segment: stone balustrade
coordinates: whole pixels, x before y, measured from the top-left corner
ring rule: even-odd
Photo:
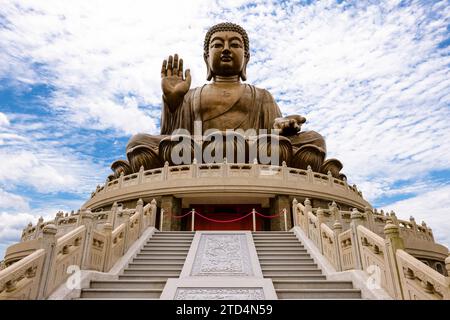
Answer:
[[[403,250],[397,250],[396,255],[401,283],[404,298],[410,300],[450,300],[450,277],[446,277],[427,266]],[[450,255],[446,260],[447,271],[450,273]]]
[[[294,222],[312,242],[337,272],[351,270],[363,270],[373,282],[373,288],[379,287],[384,289],[392,298],[409,300],[418,299],[450,299],[450,278],[434,270],[405,251],[404,235],[410,235],[406,229],[415,233],[422,233],[422,240],[430,242],[432,238],[424,236],[430,234],[431,230],[423,225],[419,229],[411,218],[409,222],[395,219],[395,214],[389,215],[387,219],[370,219],[371,211],[363,213],[354,208],[351,213],[349,228],[344,231],[341,223],[336,219],[331,228],[327,223],[329,216],[333,215],[335,219],[343,216],[335,213],[333,208],[325,210],[319,208],[313,209],[310,202],[307,198],[304,204],[299,203],[294,198],[293,205]],[[376,222],[376,230],[379,230],[378,223],[384,223],[383,237],[368,228],[375,226],[369,222]],[[446,270],[450,273],[450,256],[447,250],[448,256],[445,260]],[[375,212],[376,218],[380,216]]]
[[[30,249],[28,255],[0,270],[0,299],[45,299],[56,289],[67,281],[71,274],[78,269],[93,270],[108,272],[114,265],[127,251],[130,246],[139,239],[145,230],[149,227],[154,227],[157,209],[155,200],[143,207],[143,201],[139,200],[135,209],[131,210],[121,210],[121,222],[115,229],[111,223],[107,222],[101,224],[101,230],[96,229],[96,223],[100,220],[110,221],[114,218],[109,214],[98,219],[98,214],[92,213],[88,210],[82,210],[77,216],[77,225],[72,230],[57,238],[58,228],[53,224],[46,224],[42,230],[42,234],[40,238],[18,243]],[[120,212],[115,208],[114,214]]]
[[[91,198],[84,206],[92,208],[98,208],[119,200],[125,193],[129,199],[143,197],[149,195],[158,196],[185,192],[187,187],[192,193],[208,190],[219,185],[225,190],[229,188],[235,190],[244,186],[252,192],[281,192],[294,195],[305,193],[315,194],[319,193],[335,199],[346,200],[351,205],[364,208],[368,204],[362,197],[361,192],[354,186],[349,186],[346,181],[339,180],[329,175],[314,172],[310,169],[304,170],[287,167],[284,163],[280,166],[276,166],[256,164],[244,164],[226,163],[200,164],[195,163],[188,165],[171,166],[167,164],[161,168],[143,171],[143,168],[137,173],[119,177],[100,186],[92,194]]]
[[[39,291],[40,279],[44,263],[46,253],[44,249],[39,249],[15,264],[0,271],[0,300],[12,299],[16,300],[37,299]]]

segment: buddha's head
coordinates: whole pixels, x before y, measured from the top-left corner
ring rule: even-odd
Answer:
[[[250,57],[248,36],[245,30],[239,25],[227,22],[218,24],[211,27],[206,34],[204,44],[204,59],[207,66],[207,80],[211,80],[214,76],[232,76],[239,75],[242,80],[246,81],[246,67]]]

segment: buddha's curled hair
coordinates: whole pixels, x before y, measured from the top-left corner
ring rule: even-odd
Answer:
[[[238,33],[242,36],[244,43],[244,52],[245,58],[249,58],[250,54],[249,47],[249,39],[246,31],[240,26],[236,24],[228,22],[224,22],[226,23],[220,23],[213,26],[209,29],[205,36],[204,45],[204,52],[207,57],[208,55],[209,49],[209,45],[211,37],[215,32],[226,31],[233,31]]]

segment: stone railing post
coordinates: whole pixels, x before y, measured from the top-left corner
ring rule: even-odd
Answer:
[[[282,177],[283,181],[287,181],[288,179],[288,175],[289,173],[286,162],[284,161],[283,160],[281,168],[282,170]]]
[[[193,178],[197,178],[198,176],[198,165],[197,160],[198,159],[194,158],[192,163],[191,166],[191,177]]]
[[[412,230],[415,237],[417,238],[418,232],[418,228],[414,217],[412,216],[410,216],[410,222],[412,226]]]
[[[117,202],[114,202],[111,208],[110,216],[108,217],[108,221],[110,222],[113,227],[114,228],[116,224],[117,214],[118,210],[118,206]]]
[[[41,300],[46,298],[46,293],[49,280],[54,271],[52,270],[56,256],[55,251],[56,244],[57,240],[56,237],[57,229],[55,225],[49,224],[43,228],[43,237],[41,243],[41,248],[45,250],[45,257],[43,266],[40,277],[38,296],[37,298]]]
[[[81,212],[80,215],[81,221],[81,225],[84,225],[86,228],[86,232],[83,247],[83,254],[81,264],[81,269],[88,269],[89,267],[90,254],[92,241],[92,237],[93,233],[92,234],[93,226],[93,216],[90,210],[91,209],[85,209],[87,210]]]
[[[314,178],[312,169],[310,165],[308,165],[307,168],[307,180],[309,183],[313,183],[314,182]]]
[[[162,172],[162,180],[164,181],[168,180],[169,172],[169,163],[167,160],[164,164],[164,166]]]
[[[390,214],[389,215],[393,224],[396,224],[394,225],[399,226],[399,223],[396,215],[394,211],[391,210]]]
[[[327,173],[328,181],[328,185],[329,187],[333,187],[334,185],[334,177],[332,176],[331,171],[328,171]]]
[[[403,240],[400,236],[399,227],[388,220],[384,228],[385,240],[385,266],[389,276],[392,288],[392,292],[395,298],[399,300],[403,298],[403,294],[401,285],[400,274],[404,270],[399,270],[397,262],[396,251],[399,249],[404,249],[404,244]]]
[[[138,184],[142,184],[144,176],[144,166],[141,165],[140,168],[138,175]]]
[[[334,237],[334,239],[333,240],[335,244],[335,250],[336,260],[337,266],[336,266],[338,270],[336,271],[342,271],[342,268],[341,259],[342,261],[341,254],[339,239],[339,236],[342,231],[342,225],[337,219],[333,225]]]
[[[311,202],[307,197],[304,202],[304,211],[305,219],[307,223],[306,224],[306,230],[304,230],[308,237],[308,238],[312,238],[310,236],[309,229],[308,224],[309,226],[309,220],[308,213],[311,212],[312,214],[312,209]]]
[[[122,171],[120,175],[118,183],[118,187],[119,189],[122,188],[123,183],[124,179],[124,172]]]
[[[352,248],[353,254],[355,260],[354,263],[355,269],[361,270],[362,268],[362,262],[361,258],[360,245],[358,237],[357,227],[362,224],[362,216],[360,212],[355,208],[352,210],[351,217],[351,221],[350,225],[351,233]]]
[[[127,252],[129,245],[128,241],[130,228],[130,213],[126,208],[122,213],[124,221],[123,223],[125,224],[124,233],[124,244],[123,249],[122,256]]]
[[[366,226],[368,229],[374,232],[375,232],[375,225],[374,216],[372,211],[370,207],[366,206],[364,209],[365,214],[367,219]]]
[[[334,200],[330,206],[329,205],[329,210],[331,219],[332,219],[341,223],[341,219],[340,212],[335,201]]]
[[[35,239],[39,238],[41,227],[42,223],[43,225],[44,220],[42,216],[38,219],[38,223],[37,221],[34,237],[34,239]]]
[[[227,177],[229,174],[229,166],[227,162],[227,158],[225,157],[224,156],[223,161],[221,164],[222,170],[222,175],[223,177]]]
[[[292,204],[292,208],[293,218],[294,226],[295,226],[299,225],[298,216],[298,207],[297,209],[298,202],[296,198],[294,198]]]
[[[110,268],[112,248],[112,234],[113,228],[112,224],[108,223],[105,223],[103,227],[103,233],[105,236],[105,253],[103,265],[103,272],[108,272]]]
[[[252,176],[255,177],[259,177],[260,172],[259,171],[259,167],[258,162],[256,158],[253,159],[252,170]]]
[[[157,207],[157,203],[155,199],[154,198],[151,202],[151,209],[150,223],[149,225],[153,227],[156,227],[156,223]]]
[[[140,198],[137,202],[136,211],[138,214],[138,220],[139,218],[138,225],[139,230],[138,237],[140,237],[141,236],[144,230],[145,224],[143,220],[144,219],[143,200]]]
[[[318,229],[319,241],[320,247],[318,248],[323,255],[323,241],[322,237],[321,224],[325,222],[325,218],[323,209],[319,207],[316,214],[318,223]]]

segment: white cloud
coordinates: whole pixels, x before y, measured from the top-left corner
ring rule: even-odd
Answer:
[[[29,209],[28,202],[27,200],[20,196],[7,192],[4,190],[0,188],[0,209],[10,209],[27,210]]]
[[[423,193],[415,197],[393,203],[383,208],[386,210],[393,210],[400,219],[409,220],[410,215],[414,217],[417,223],[426,222],[428,226],[432,228],[434,236],[436,242],[443,244],[450,248],[450,186],[446,186]]]
[[[91,137],[83,137],[74,133],[72,128],[67,128],[64,123],[52,120],[44,121],[38,116],[15,114],[9,114],[10,122],[8,127],[0,129],[0,159],[2,159],[2,165],[0,169],[0,187],[9,190],[22,186],[30,186],[42,193],[69,192],[83,194],[88,194],[98,182],[103,181],[108,168],[98,165],[85,155],[81,154],[67,145],[76,142],[80,143],[91,140]]]
[[[0,112],[0,127],[5,126],[5,127],[9,125],[9,121],[7,117],[4,113]]]

